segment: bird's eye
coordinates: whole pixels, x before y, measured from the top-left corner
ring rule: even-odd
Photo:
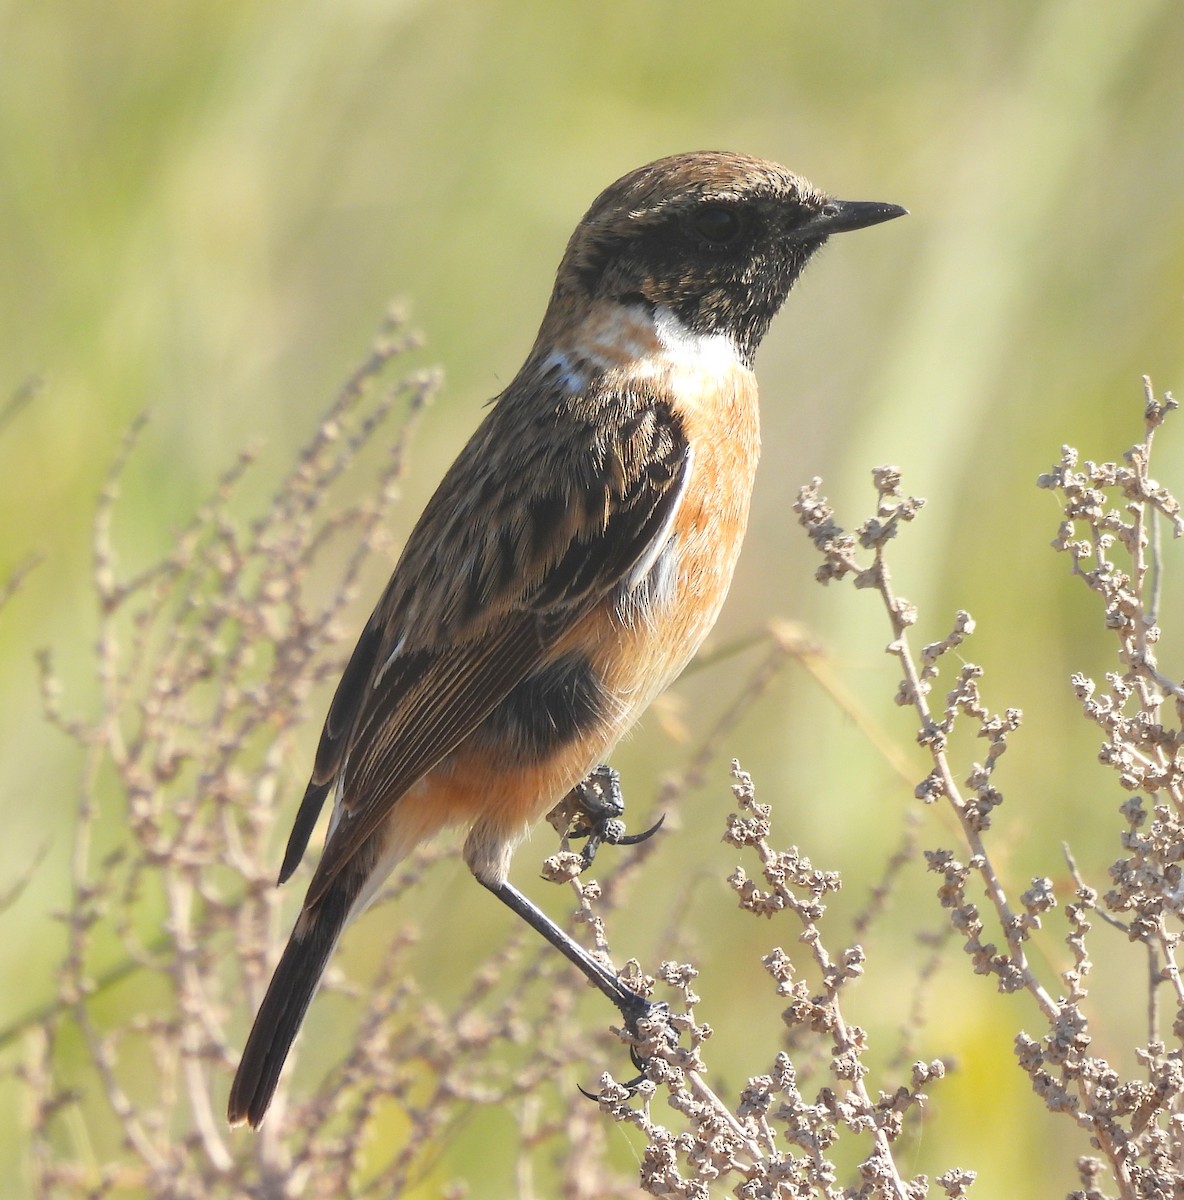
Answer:
[[[695,233],[705,241],[714,245],[722,246],[735,241],[741,233],[742,223],[739,216],[731,208],[717,205],[703,208],[694,214],[691,223]]]

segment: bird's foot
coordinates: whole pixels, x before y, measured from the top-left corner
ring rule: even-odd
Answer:
[[[637,1006],[630,1005],[629,1012],[623,1010],[624,1032],[629,1042],[629,1055],[633,1066],[638,1073],[634,1078],[616,1083],[630,1097],[647,1078],[647,1066],[654,1058],[662,1055],[662,1048],[673,1049],[678,1046],[678,1035],[671,1023],[669,1006],[665,1003],[650,1001],[636,995]],[[601,1095],[577,1085],[581,1093],[590,1100],[600,1102]]]
[[[573,809],[567,833],[569,838],[588,838],[580,854],[581,872],[591,866],[601,845],[635,845],[649,840],[664,824],[664,813],[650,829],[636,834],[627,834],[623,817],[625,808],[619,773],[609,766],[601,764],[570,792],[567,799]]]

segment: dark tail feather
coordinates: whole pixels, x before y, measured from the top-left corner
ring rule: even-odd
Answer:
[[[300,863],[333,779],[319,784],[314,778],[308,784],[290,835],[277,882],[279,886],[287,881]]]
[[[253,1129],[259,1126],[271,1102],[283,1066],[348,916],[359,887],[355,876],[350,887],[341,886],[347,881],[341,879],[310,912],[303,912],[277,966],[249,1036],[228,1099],[228,1119],[233,1126],[246,1121]],[[304,925],[303,937],[297,934]]]

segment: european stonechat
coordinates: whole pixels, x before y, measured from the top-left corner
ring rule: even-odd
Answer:
[[[597,198],[569,240],[539,333],[526,361],[443,478],[412,532],[336,689],[279,875],[281,884],[296,870],[328,793],[334,798],[324,850],[247,1042],[229,1098],[229,1120],[258,1126],[268,1109],[284,1062],[343,927],[365,907],[394,866],[418,845],[449,825],[465,827],[464,859],[476,878],[561,950],[632,1022],[652,1009],[506,881],[511,854],[537,820],[586,778],[648,705],[685,667],[713,626],[728,590],[746,526],[760,442],[754,353],[807,261],[833,234],[895,219],[907,210],[891,204],[834,200],[780,165],[733,153],[700,152],[664,158],[625,175]]]

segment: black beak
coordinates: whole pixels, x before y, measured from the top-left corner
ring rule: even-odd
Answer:
[[[888,203],[830,200],[819,210],[789,232],[792,241],[809,242],[824,240],[833,234],[867,227],[894,219],[907,214],[908,210],[901,206]]]

